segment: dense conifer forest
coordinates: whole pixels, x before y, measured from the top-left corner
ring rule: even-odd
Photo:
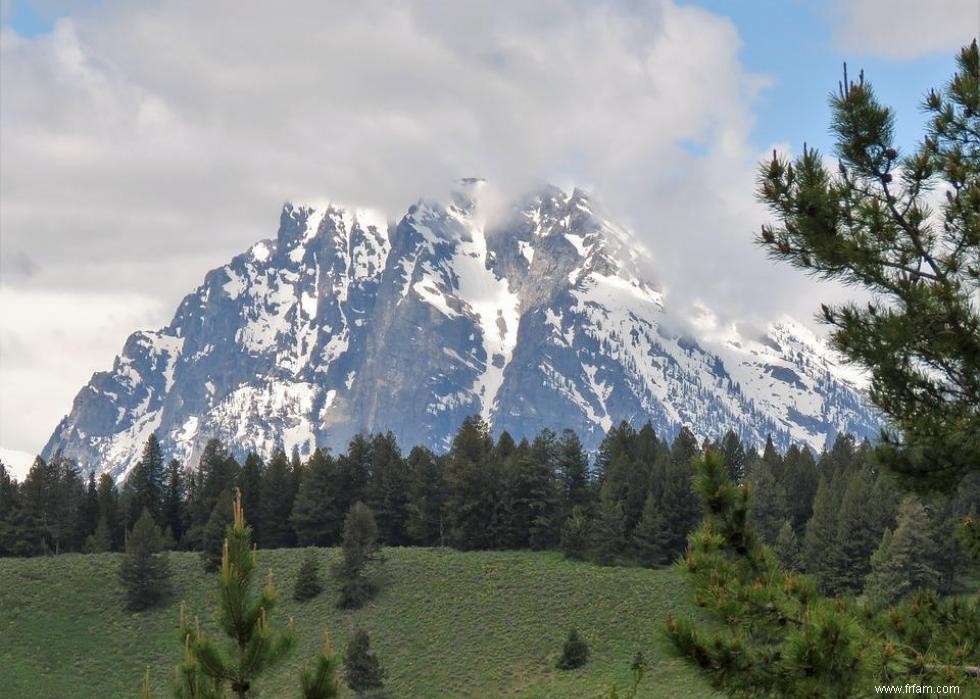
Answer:
[[[0,469],[0,555],[19,556],[123,550],[126,536],[146,509],[159,527],[169,548],[201,551],[206,568],[217,566],[227,526],[231,523],[233,490],[239,488],[260,548],[339,546],[345,517],[356,501],[364,502],[376,516],[379,543],[386,546],[447,546],[462,550],[557,549],[569,557],[607,564],[669,565],[683,554],[689,534],[701,520],[701,505],[693,487],[693,462],[705,452],[718,452],[733,483],[749,486],[754,498],[750,521],[787,569],[811,574],[825,594],[873,594],[890,602],[918,587],[951,593],[973,565],[954,532],[980,501],[980,476],[965,478],[954,497],[907,494],[896,485],[893,475],[873,465],[871,445],[841,434],[831,448],[818,455],[796,445],[780,454],[770,440],[760,452],[730,432],[717,441],[701,443],[685,428],[669,441],[646,425],[638,429],[624,423],[611,429],[592,459],[573,432],[543,431],[532,440],[515,441],[506,431],[494,441],[485,422],[474,416],[461,425],[447,454],[415,446],[406,455],[390,434],[356,435],[342,455],[316,449],[307,460],[279,451],[266,461],[253,452],[239,462],[226,445],[213,439],[194,468],[166,458],[153,435],[146,441],[140,461],[120,485],[107,475],[82,477],[70,459],[36,460],[24,481],[18,484]],[[917,560],[921,573],[905,585],[889,584],[889,573],[907,559]]]

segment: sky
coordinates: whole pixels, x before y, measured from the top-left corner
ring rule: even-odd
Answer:
[[[425,0],[279,3],[103,0],[0,0],[0,456],[9,462],[39,451],[91,373],[108,369],[130,331],[166,325],[181,298],[200,283],[205,273],[262,238],[274,235],[282,202],[330,201],[381,208],[396,218],[419,196],[441,197],[458,177],[483,176],[506,194],[545,181],[588,189],[610,217],[628,226],[652,253],[651,277],[666,291],[669,308],[681,318],[696,303],[712,309],[723,322],[765,323],[786,313],[811,324],[819,302],[845,299],[850,292],[771,263],[751,239],[767,215],[753,195],[756,167],[768,152],[798,152],[804,142],[832,154],[827,96],[836,87],[845,60],[853,76],[862,68],[881,98],[896,109],[898,143],[911,149],[922,132],[921,97],[949,79],[957,49],[980,32],[980,0],[618,0],[475,0],[461,4]]]

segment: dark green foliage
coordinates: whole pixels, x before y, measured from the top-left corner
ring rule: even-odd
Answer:
[[[445,520],[444,509],[448,495],[444,476],[445,472],[444,457],[438,457],[425,447],[414,447],[410,453],[406,465],[408,481],[408,496],[406,534],[413,543],[428,546],[445,546]]]
[[[238,486],[242,494],[243,509],[250,513],[253,538],[257,541],[262,541],[262,534],[261,517],[263,510],[261,505],[262,486],[265,469],[265,464],[262,458],[254,452],[250,452],[246,457],[238,477]]]
[[[301,565],[298,571],[293,591],[293,598],[298,601],[303,601],[314,598],[322,592],[323,586],[320,576],[320,570],[316,550],[311,548],[305,554]]]
[[[225,491],[218,499],[201,535],[201,554],[205,570],[211,572],[217,570],[222,556],[222,546],[225,539],[227,528],[232,525],[234,516],[233,497],[230,491]]]
[[[886,529],[877,548],[871,557],[870,570],[865,587],[865,594],[873,604],[881,607],[891,605],[916,590],[925,589],[936,590],[940,582],[940,572],[930,565],[934,561],[936,544],[930,535],[934,529],[926,510],[916,498],[909,496],[903,500],[899,510],[896,530]]]
[[[407,544],[405,529],[408,518],[408,478],[406,466],[394,436],[391,432],[373,437],[371,445],[372,459],[371,477],[367,489],[367,503],[374,513],[378,526],[379,540],[386,545],[394,546]]]
[[[832,697],[873,696],[875,684],[935,684],[966,681],[969,670],[963,663],[980,649],[980,601],[940,600],[922,597],[885,615],[873,615],[847,598],[834,600],[819,596],[813,580],[784,570],[750,524],[750,490],[732,485],[721,457],[711,450],[697,465],[697,489],[705,505],[705,519],[692,537],[684,563],[693,583],[695,602],[724,627],[722,631],[700,629],[687,618],[667,617],[666,630],[678,653],[703,670],[716,687],[732,695]]]
[[[303,671],[301,678],[302,699],[334,699],[340,695],[340,687],[337,675],[340,663],[339,658],[334,651],[328,634],[325,633],[323,646],[321,652],[317,657],[312,668]]]
[[[767,544],[774,544],[782,524],[787,518],[786,492],[777,481],[775,471],[782,471],[782,460],[773,452],[774,458],[764,458],[754,462],[745,480],[755,494],[751,515],[753,526]]]
[[[186,496],[187,496],[184,476],[181,463],[173,458],[167,465],[165,486],[162,507],[162,524],[165,530],[169,532],[175,542],[179,542],[183,539],[187,526]]]
[[[288,547],[295,544],[295,534],[290,520],[295,494],[294,487],[295,483],[292,467],[284,452],[280,450],[274,453],[262,475],[261,482],[260,508],[261,534],[260,544],[264,548],[275,548]]]
[[[191,622],[181,607],[180,634],[184,652],[183,662],[178,666],[174,691],[177,696],[186,699],[223,696],[227,688],[241,699],[248,696],[256,680],[263,672],[281,662],[296,644],[292,623],[283,631],[273,631],[270,615],[277,601],[277,595],[270,572],[265,586],[257,596],[252,596],[250,588],[255,569],[257,554],[252,545],[251,529],[245,522],[239,490],[233,503],[233,516],[222,545],[221,565],[218,575],[219,602],[216,617],[220,629],[228,638],[227,644],[220,644],[203,632],[198,621]]]
[[[342,544],[342,559],[333,573],[339,588],[337,607],[347,609],[360,608],[376,594],[376,586],[370,578],[368,568],[377,558],[378,547],[376,522],[371,510],[361,502],[357,502],[351,508],[345,519]]]
[[[773,550],[780,564],[788,571],[800,571],[803,566],[801,545],[789,520],[784,520],[775,539]]]
[[[126,544],[126,554],[120,566],[119,576],[126,593],[126,604],[128,609],[138,611],[156,606],[166,597],[170,590],[170,569],[166,554],[160,553],[163,549],[163,537],[149,510],[145,508],[128,534]]]
[[[151,433],[144,446],[140,458],[126,477],[123,493],[127,515],[126,526],[131,528],[144,510],[149,511],[158,525],[164,523],[162,514],[165,483],[165,471],[162,451],[155,433]]]
[[[448,495],[446,505],[449,542],[456,547],[466,549],[494,548],[493,530],[487,525],[493,520],[497,495],[495,462],[492,458],[493,447],[487,424],[478,416],[472,416],[465,419],[454,438],[447,465],[446,478]]]
[[[564,644],[561,655],[556,665],[557,669],[566,670],[579,668],[585,665],[589,657],[589,649],[587,644],[581,637],[576,629],[571,629]]]
[[[617,561],[626,549],[627,541],[625,527],[625,518],[622,503],[614,497],[613,490],[608,483],[603,486],[595,517],[590,528],[590,552],[593,559],[601,565],[608,565]]]
[[[560,547],[565,556],[572,559],[584,559],[589,555],[591,540],[591,519],[587,511],[582,506],[576,506],[565,520],[562,526],[560,537]]]
[[[745,475],[746,453],[741,441],[735,431],[729,430],[722,439],[718,449],[719,449],[729,476],[733,483],[740,483]]]
[[[357,629],[346,649],[344,660],[344,674],[347,686],[360,696],[381,689],[384,684],[384,671],[379,659],[370,646],[370,638],[368,632],[363,629]]]
[[[879,102],[863,75],[856,82],[845,76],[831,102],[839,168],[833,173],[819,153],[807,147],[792,163],[776,155],[759,170],[759,194],[778,220],[777,226],[763,226],[759,240],[774,257],[812,273],[868,290],[875,298],[869,304],[823,307],[824,321],[832,327],[832,345],[871,374],[870,397],[897,429],[877,449],[877,458],[912,484],[927,487],[955,485],[967,472],[980,470],[980,310],[975,301],[980,284],[980,124],[980,52],[975,41],[960,52],[956,74],[945,89],[931,91],[923,104],[929,116],[926,136],[915,151],[903,157],[894,143],[894,114]],[[934,213],[931,191],[938,186],[947,196]]]
[[[645,565],[650,566],[664,565],[670,562],[671,556],[669,549],[670,543],[667,537],[668,533],[668,525],[664,518],[663,513],[652,491],[648,496],[644,506],[643,515],[633,534],[633,543],[637,559]]]
[[[332,546],[339,542],[344,513],[338,511],[337,492],[337,466],[333,457],[317,448],[307,462],[306,474],[301,483],[292,508],[291,521],[299,544],[305,546]]]
[[[565,515],[569,514],[573,508],[588,505],[592,498],[588,456],[581,442],[573,430],[566,429],[562,433],[557,445],[557,468],[561,482],[562,494],[562,499],[565,504]]]
[[[231,493],[237,481],[239,466],[225,446],[218,439],[212,439],[207,442],[198,463],[198,467],[188,482],[188,506],[189,526],[185,536],[188,545],[195,548],[202,548],[204,530],[222,493]]]

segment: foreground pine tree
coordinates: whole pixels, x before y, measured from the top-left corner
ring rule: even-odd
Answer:
[[[693,581],[695,601],[726,628],[720,631],[701,629],[687,619],[668,617],[665,628],[677,651],[706,672],[717,689],[736,695],[803,697],[842,697],[873,696],[875,684],[966,684],[980,677],[976,659],[980,653],[980,600],[940,599],[931,593],[921,593],[880,614],[848,598],[822,598],[812,578],[785,571],[750,524],[750,490],[731,484],[722,457],[712,450],[696,464],[696,488],[704,503],[704,521],[691,536],[683,564]]]
[[[346,650],[344,661],[344,669],[346,682],[349,688],[359,696],[380,696],[379,690],[383,688],[384,671],[378,657],[370,648],[370,638],[368,632],[363,629],[358,629],[354,634]]]
[[[823,306],[824,321],[832,327],[832,344],[850,360],[871,373],[870,397],[897,428],[877,450],[877,459],[918,486],[949,486],[980,467],[980,307],[976,302],[980,286],[980,52],[975,41],[961,51],[956,72],[945,89],[930,92],[923,105],[930,119],[922,145],[906,156],[895,145],[894,113],[879,103],[862,74],[856,82],[845,77],[831,103],[839,166],[834,173],[818,152],[807,148],[792,162],[776,156],[761,169],[759,193],[778,221],[762,227],[760,241],[774,257],[814,274],[868,290],[876,299],[866,305]],[[937,190],[944,200],[937,208],[932,193]]]
[[[196,699],[208,697],[224,697],[227,688],[240,699],[248,697],[253,684],[262,673],[282,661],[296,643],[292,619],[284,630],[273,630],[269,617],[277,601],[277,595],[270,571],[264,588],[255,596],[251,591],[256,562],[256,553],[252,541],[251,528],[245,523],[240,491],[236,491],[232,523],[227,529],[223,546],[219,574],[219,602],[216,617],[220,629],[229,638],[225,645],[211,639],[202,629],[199,620],[189,621],[182,604],[180,632],[184,645],[184,661],[178,666],[175,694],[183,699]]]
[[[320,655],[318,655],[312,668],[303,671],[301,679],[302,699],[334,699],[339,696],[340,688],[337,673],[339,665],[339,659],[333,648],[328,634],[324,634],[324,641]]]
[[[120,567],[120,579],[125,589],[127,608],[134,611],[146,609],[155,606],[166,597],[170,590],[170,566],[165,554],[161,553],[163,549],[161,533],[148,509],[144,508],[133,528],[127,535],[126,552]]]

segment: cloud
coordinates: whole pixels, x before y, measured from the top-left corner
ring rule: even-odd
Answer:
[[[910,59],[933,53],[952,54],[975,38],[980,30],[980,3],[973,0],[838,0],[835,8],[833,21],[836,41],[844,51],[890,59]]]
[[[6,27],[0,38],[0,77],[5,91],[0,110],[0,247],[0,273],[11,297],[4,320],[25,347],[44,345],[54,328],[73,328],[64,342],[92,348],[73,355],[70,371],[53,352],[41,353],[16,369],[5,362],[3,430],[4,447],[35,451],[69,405],[70,397],[92,370],[107,368],[127,330],[164,325],[178,302],[209,270],[274,231],[281,202],[324,199],[380,207],[397,217],[419,196],[441,193],[460,176],[483,176],[510,193],[539,180],[590,187],[609,214],[632,227],[655,256],[653,273],[679,309],[700,300],[725,318],[770,317],[787,310],[808,319],[816,286],[789,269],[773,267],[750,240],[765,214],[752,195],[758,153],[749,146],[753,101],[768,79],[748,72],[740,61],[741,40],[731,21],[691,5],[669,3],[524,1],[305,3],[176,2],[152,4],[105,0],[56,21],[52,32],[25,39]],[[115,312],[111,327],[75,322],[82,306],[97,317]],[[44,308],[44,324],[32,323],[39,304]],[[30,401],[30,412],[14,408]]]

